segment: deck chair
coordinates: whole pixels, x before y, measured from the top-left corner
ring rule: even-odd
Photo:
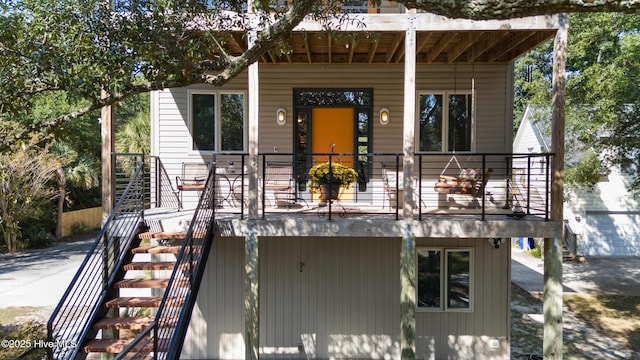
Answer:
[[[396,171],[395,166],[387,168],[383,163],[382,168],[382,176],[384,196],[383,203],[383,209],[384,207],[385,200],[388,201],[390,208],[403,207],[403,191],[404,189],[403,184],[404,176],[403,171]]]
[[[294,189],[295,184],[292,165],[290,163],[274,162],[270,162],[265,165],[263,184],[265,193],[268,192],[272,193],[275,201],[275,207],[292,207],[297,200],[295,196]]]
[[[186,163],[182,163],[182,171],[180,176],[176,176],[176,185],[177,189],[180,194],[180,206],[182,206],[183,200],[183,191],[196,191],[199,193],[204,189],[209,171],[209,165],[206,163]]]

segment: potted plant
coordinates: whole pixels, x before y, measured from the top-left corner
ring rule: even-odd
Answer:
[[[353,168],[337,163],[331,163],[331,167],[328,162],[324,162],[315,165],[308,171],[311,178],[311,183],[310,192],[314,193],[319,191],[324,194],[323,198],[326,199],[330,193],[331,195],[331,199],[337,199],[338,194],[341,186],[347,188],[356,181],[358,173]]]

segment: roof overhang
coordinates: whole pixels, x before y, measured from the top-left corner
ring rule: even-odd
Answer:
[[[405,14],[353,14],[350,21],[342,25],[335,25],[330,33],[322,29],[322,25],[313,21],[304,21],[293,31],[288,40],[290,48],[283,54],[275,50],[271,51],[261,59],[261,63],[286,64],[301,63],[312,64],[316,63],[329,64],[383,64],[402,63],[404,59],[404,42],[408,29],[415,29],[417,41],[416,63],[437,64],[503,64],[512,63],[519,57],[553,37],[559,27],[558,16],[541,16],[504,20],[477,21],[462,19],[453,19],[426,13],[407,13]],[[233,52],[240,52],[246,49],[242,34],[233,34],[234,40],[229,44]]]

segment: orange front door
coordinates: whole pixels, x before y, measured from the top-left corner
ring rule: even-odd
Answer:
[[[332,160],[340,162],[344,165],[352,166],[353,161],[354,143],[354,110],[351,108],[314,108],[312,111],[312,138],[311,142],[312,148],[312,153],[331,153],[331,144],[335,144],[332,152],[351,154],[348,156],[341,156]],[[324,161],[328,160],[327,155],[320,158],[314,157],[314,162]]]
[[[331,153],[331,145],[333,144],[333,152],[337,154],[350,154],[332,157],[332,162],[338,162],[344,165],[353,167],[354,137],[354,108],[312,108],[311,129],[312,138],[311,141],[311,150],[313,154],[321,153],[326,154]],[[350,189],[341,192],[340,200],[344,200],[352,198],[353,191],[353,184]],[[328,161],[328,155],[313,156],[314,163]]]

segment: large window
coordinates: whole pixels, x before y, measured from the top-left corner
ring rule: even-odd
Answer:
[[[417,248],[418,264],[417,278],[418,282],[418,308],[428,310],[451,311],[472,311],[473,281],[472,273],[473,263],[472,249],[460,249],[426,248]]]
[[[473,128],[472,119],[472,97],[470,93],[436,92],[432,93],[419,93],[418,125],[419,129],[419,152],[439,152],[472,151]]]
[[[193,139],[192,150],[217,152],[224,151],[245,151],[245,95],[241,93],[207,92],[190,92],[190,108],[191,134]]]

